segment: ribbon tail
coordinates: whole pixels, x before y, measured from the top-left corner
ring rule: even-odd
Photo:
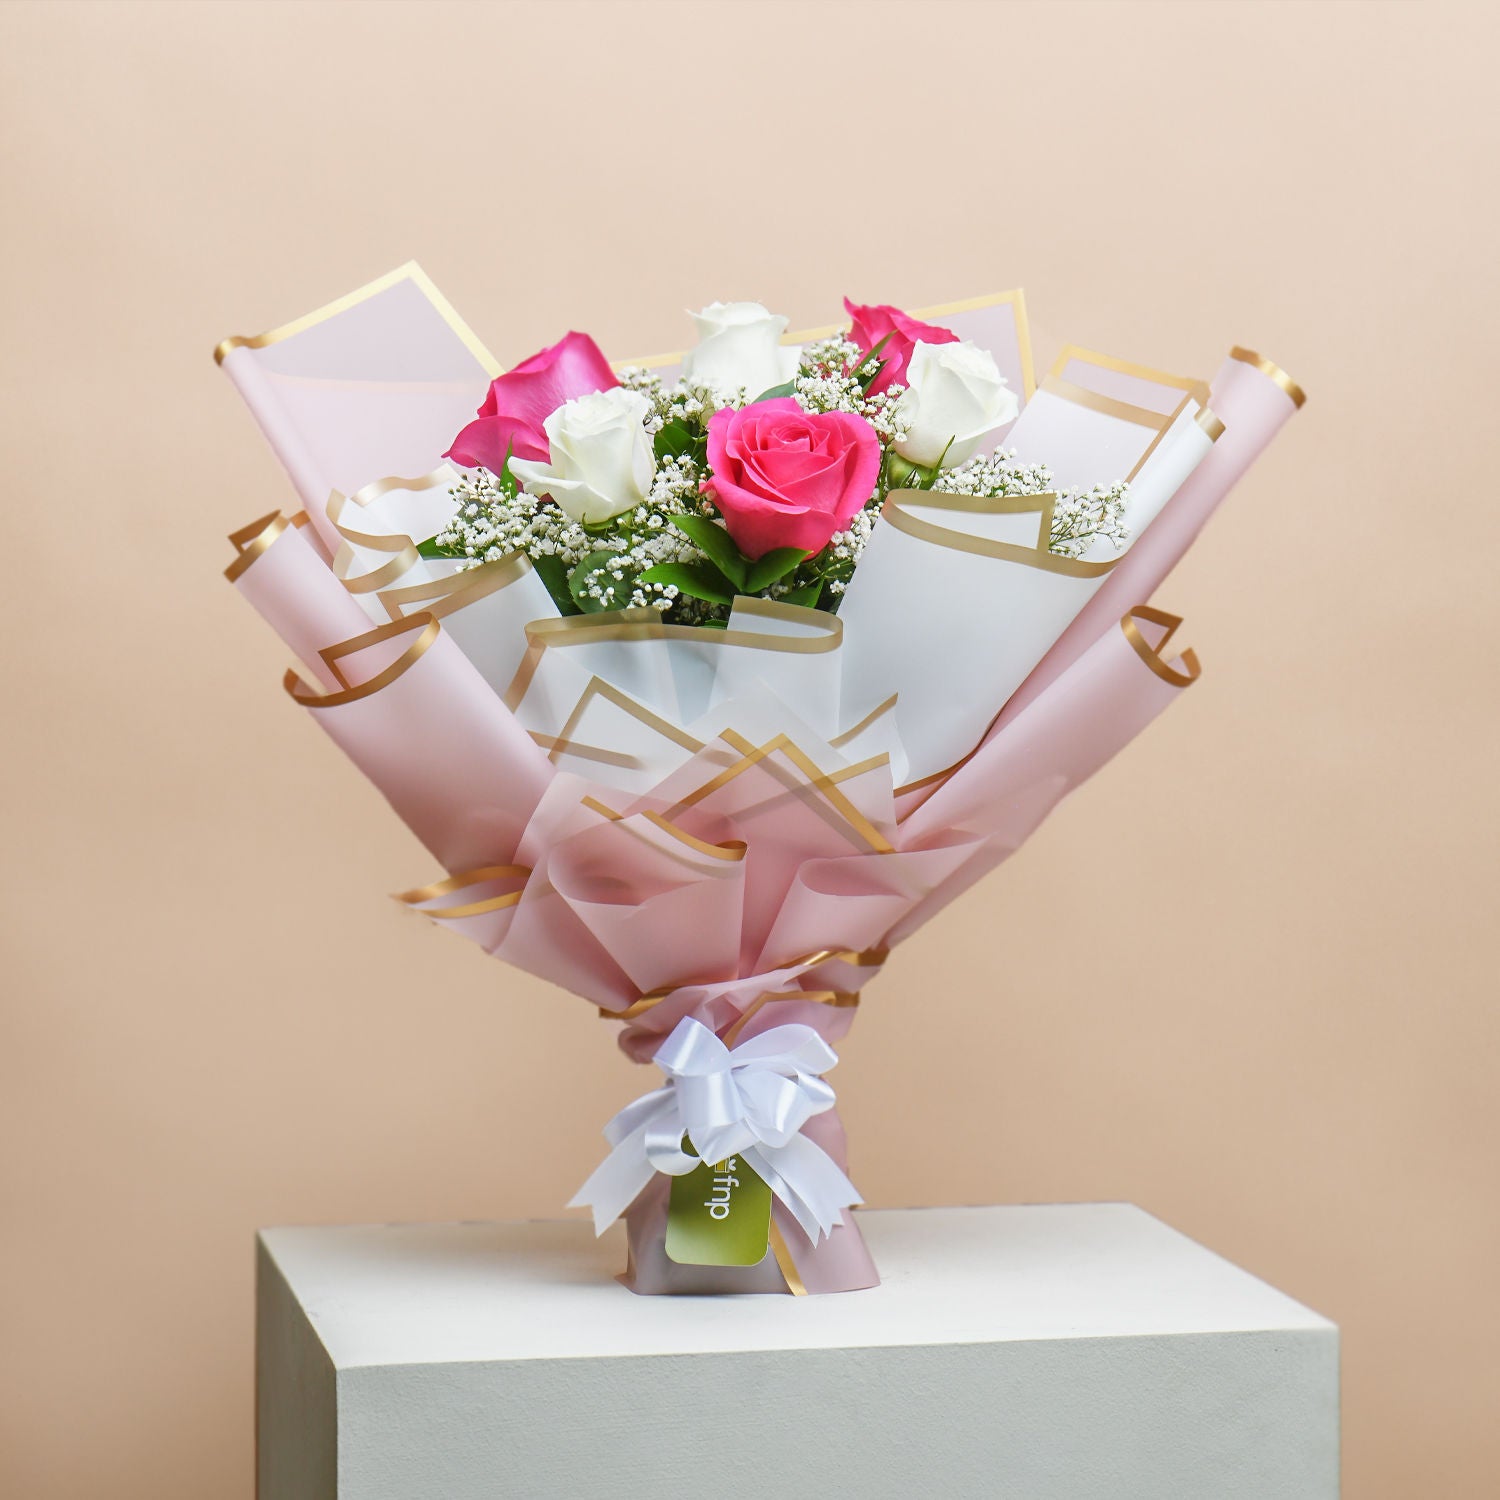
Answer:
[[[646,1153],[644,1140],[652,1122],[648,1120],[618,1142],[569,1202],[568,1207],[591,1207],[596,1235],[601,1235],[630,1205],[651,1180],[656,1171]]]
[[[823,1149],[803,1135],[797,1135],[781,1147],[754,1146],[743,1153],[745,1160],[766,1180],[774,1195],[783,1203],[814,1244],[841,1223],[843,1210],[862,1201],[861,1195],[844,1172]]]

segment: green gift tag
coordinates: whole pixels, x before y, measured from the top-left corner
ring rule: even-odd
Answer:
[[[743,1266],[758,1264],[768,1252],[772,1193],[768,1185],[737,1155],[715,1164],[705,1163],[672,1180],[665,1243],[667,1257],[680,1264]]]

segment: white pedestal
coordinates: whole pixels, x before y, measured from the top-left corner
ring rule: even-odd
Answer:
[[[1335,1326],[1128,1204],[873,1211],[860,1218],[885,1284],[874,1290],[821,1297],[637,1298],[611,1279],[624,1262],[617,1230],[596,1243],[586,1222],[271,1229],[260,1235],[258,1310],[259,1500],[589,1500],[802,1500],[926,1500],[1334,1500],[1338,1493],[1338,1334]]]

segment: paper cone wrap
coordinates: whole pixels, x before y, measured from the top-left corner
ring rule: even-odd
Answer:
[[[1130,480],[1135,540],[1122,555],[1063,559],[1049,552],[1050,498],[988,502],[929,492],[892,493],[838,615],[741,598],[722,632],[668,626],[651,610],[562,618],[523,556],[464,571],[419,557],[415,546],[452,512],[441,451],[476,407],[495,364],[421,274],[411,267],[286,330],[221,346],[222,361],[286,466],[306,514],[272,514],[235,533],[230,578],[297,658],[286,691],[378,788],[444,873],[398,899],[434,922],[597,1005],[630,1057],[647,1063],[688,1019],[732,1047],[790,1025],[837,1043],[890,949],[1024,842],[1058,802],[1139,733],[1199,675],[1194,655],[1175,648],[1176,619],[1144,602],[1301,396],[1275,368],[1238,350],[1212,388],[1070,350],[1033,394],[1024,306],[1017,295],[949,309],[992,333],[1030,400],[1003,440],[1052,465],[1064,484]],[[629,1207],[630,1285],[641,1292],[828,1291],[870,1286],[878,1279],[847,1207],[830,1233],[810,1237],[778,1197],[765,1261],[745,1268],[680,1265],[664,1251],[669,1178],[656,1174]],[[844,1126],[830,1107],[800,1129],[841,1172],[849,1168]]]

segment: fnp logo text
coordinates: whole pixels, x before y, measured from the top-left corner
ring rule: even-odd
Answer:
[[[703,1203],[712,1218],[717,1221],[726,1220],[730,1214],[733,1190],[740,1186],[739,1179],[733,1175],[738,1169],[737,1158],[732,1157],[715,1164],[711,1189],[712,1197]]]

